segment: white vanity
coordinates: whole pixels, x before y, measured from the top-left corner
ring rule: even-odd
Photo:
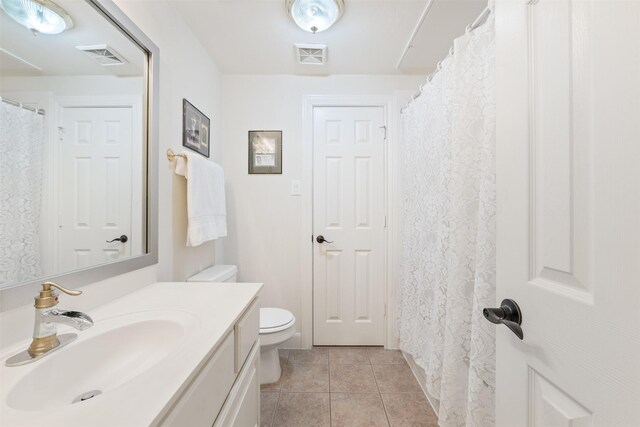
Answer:
[[[156,283],[115,300],[88,313],[94,319],[94,326],[79,333],[78,339],[65,347],[30,364],[14,367],[5,367],[6,358],[29,346],[30,337],[8,348],[1,348],[2,405],[0,409],[0,425],[15,426],[190,426],[259,426],[259,324],[258,293],[263,285],[246,283],[222,284]],[[68,332],[65,327],[60,327],[59,333]]]

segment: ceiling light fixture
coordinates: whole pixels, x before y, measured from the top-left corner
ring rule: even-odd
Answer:
[[[35,34],[41,33],[46,34],[58,34],[72,27],[73,21],[66,11],[55,3],[49,0],[0,0],[0,7],[15,21],[31,30]]]
[[[330,27],[341,17],[344,7],[344,0],[286,0],[287,9],[290,15],[298,26],[306,31],[314,33],[324,31]]]

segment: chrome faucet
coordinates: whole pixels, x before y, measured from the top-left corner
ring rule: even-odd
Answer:
[[[56,325],[61,324],[67,325],[79,330],[85,330],[93,325],[93,320],[86,314],[78,311],[60,310],[54,308],[58,303],[58,294],[51,288],[55,288],[71,296],[81,295],[82,291],[69,290],[53,282],[45,282],[41,291],[35,299],[35,319],[33,339],[28,349],[8,359],[6,363],[7,366],[17,366],[32,362],[60,348],[76,339],[78,334],[65,334],[58,336]]]
[[[34,329],[34,338],[46,337],[56,333],[55,324],[62,324],[70,326],[80,331],[87,329],[93,325],[92,319],[87,315],[81,312],[75,311],[52,309],[36,309],[36,319]]]

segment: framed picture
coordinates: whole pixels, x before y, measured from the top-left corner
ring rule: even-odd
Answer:
[[[282,131],[263,131],[249,131],[249,153],[248,170],[249,174],[282,174]]]
[[[183,146],[199,153],[206,157],[210,157],[210,119],[185,99],[183,99]]]

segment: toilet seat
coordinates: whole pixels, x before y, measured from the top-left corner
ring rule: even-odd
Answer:
[[[285,330],[292,326],[295,322],[295,318],[292,313],[287,310],[276,308],[260,308],[260,334],[266,334],[278,332]]]

